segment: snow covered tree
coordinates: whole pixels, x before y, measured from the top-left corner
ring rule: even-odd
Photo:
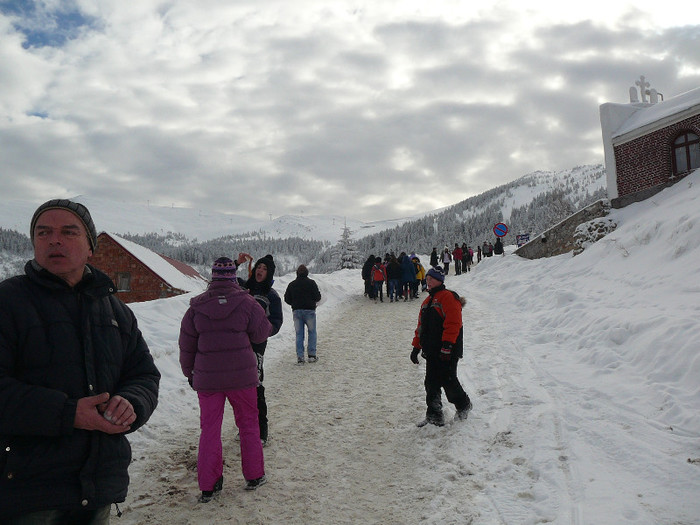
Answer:
[[[341,235],[341,238],[338,243],[336,253],[334,259],[335,265],[335,269],[349,269],[360,268],[362,265],[355,243],[351,237],[352,233],[346,222]]]

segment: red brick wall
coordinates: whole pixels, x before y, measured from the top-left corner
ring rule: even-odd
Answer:
[[[696,115],[644,136],[614,147],[617,175],[618,197],[632,194],[668,182],[673,172],[672,163],[672,150],[673,142],[682,131],[691,131],[700,136],[700,115]]]
[[[180,290],[171,288],[146,266],[119,245],[110,237],[102,233],[98,237],[98,246],[93,256],[88,262],[105,273],[118,285],[117,274],[127,272],[131,274],[130,292],[117,292],[117,296],[126,303],[147,301],[166,297],[170,297],[184,293]]]

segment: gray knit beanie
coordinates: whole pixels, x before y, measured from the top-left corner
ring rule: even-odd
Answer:
[[[91,250],[95,252],[97,245],[97,235],[95,225],[87,208],[82,204],[65,199],[54,199],[46,202],[37,208],[32,218],[30,228],[30,238],[33,243],[34,234],[34,230],[37,220],[42,213],[48,210],[55,209],[63,209],[72,213],[78,217],[84,225],[87,235]]]

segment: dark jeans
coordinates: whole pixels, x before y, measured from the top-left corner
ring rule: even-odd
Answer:
[[[265,342],[253,345],[257,360],[257,367],[259,380],[259,384],[257,387],[257,401],[260,436],[261,439],[266,441],[268,438],[268,429],[267,406],[265,396],[265,388],[263,384],[264,376],[264,354],[267,344],[267,340]]]
[[[268,430],[267,407],[265,396],[265,388],[261,383],[257,388],[257,399],[258,415],[260,432],[260,436],[261,440],[268,440]]]
[[[426,374],[424,383],[426,392],[426,418],[432,422],[443,423],[442,398],[442,389],[444,389],[447,399],[450,403],[454,404],[457,410],[467,409],[470,399],[462,387],[457,377],[457,368],[458,360],[455,359],[445,362],[436,357],[431,357],[426,360]]]
[[[5,525],[109,525],[110,521],[110,511],[111,505],[108,505],[95,510],[87,510],[81,509],[68,511],[56,510],[50,510],[34,512],[17,517],[4,522]]]

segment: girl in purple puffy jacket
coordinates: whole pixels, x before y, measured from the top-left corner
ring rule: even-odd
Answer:
[[[221,429],[226,399],[233,408],[235,422],[239,430],[242,468],[247,490],[253,490],[266,482],[262,446],[259,432],[256,388],[258,384],[257,360],[250,343],[261,343],[269,337],[272,327],[263,309],[251,295],[236,282],[236,263],[229,258],[223,257],[216,260],[212,268],[212,280],[207,290],[190,301],[190,306],[182,321],[179,339],[181,368],[193,389],[197,391],[200,408],[200,434],[198,458],[198,481],[201,492],[200,502],[207,502],[223,488],[223,467]]]

